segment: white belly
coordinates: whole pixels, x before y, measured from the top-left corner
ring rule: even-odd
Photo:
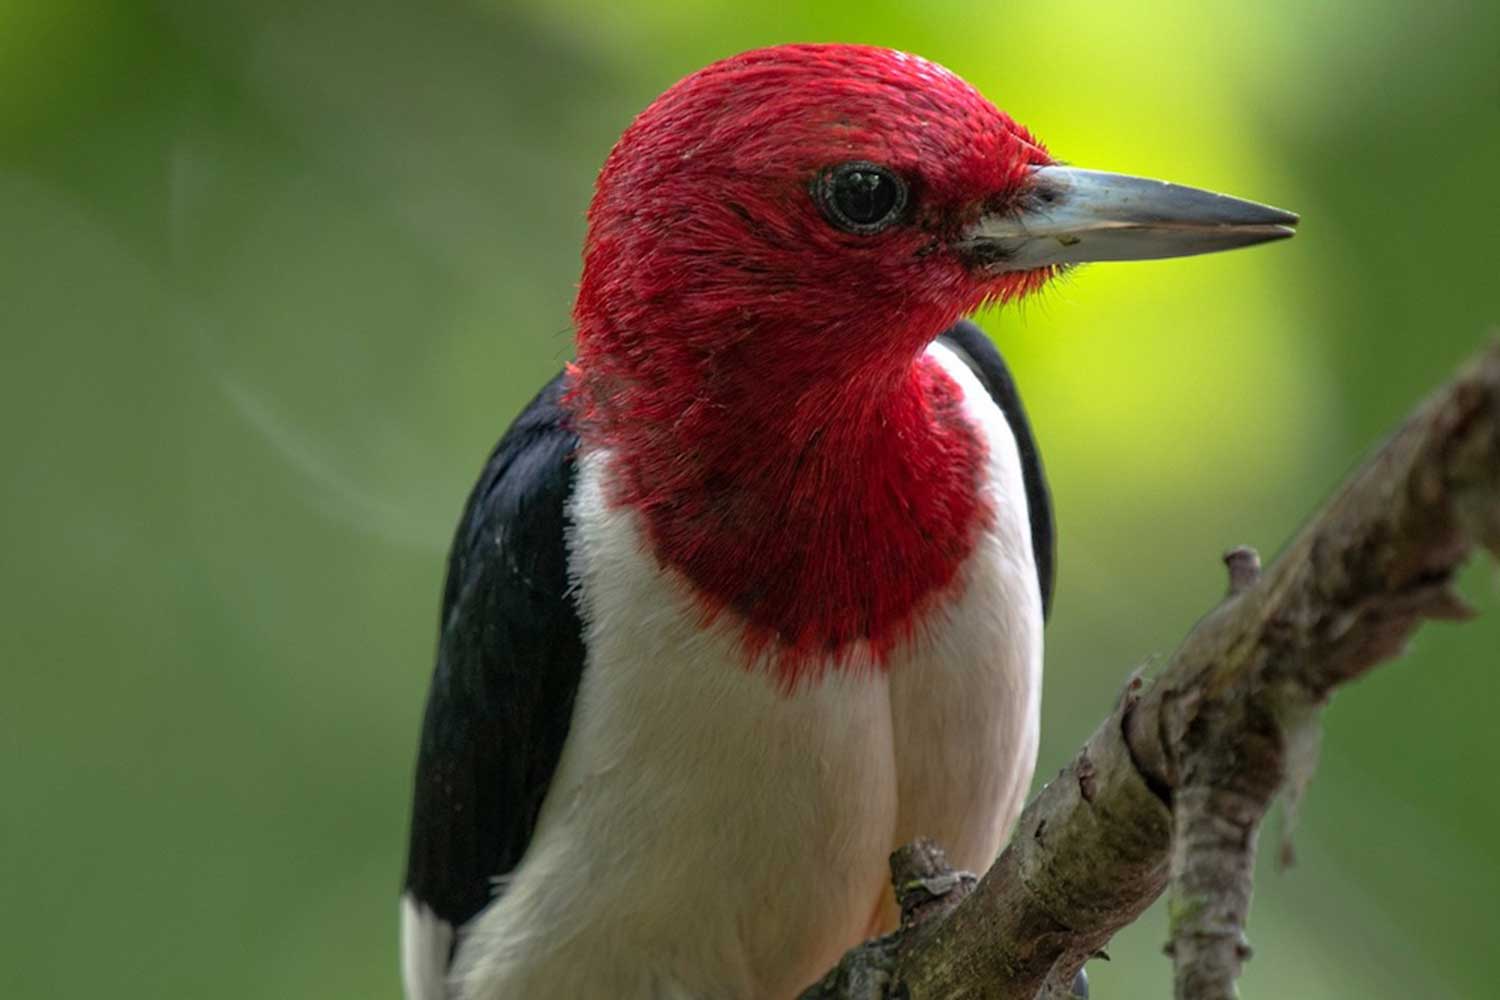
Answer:
[[[918,833],[936,837],[960,866],[985,868],[1012,823],[1034,770],[1041,664],[1041,614],[1019,462],[1009,431],[973,375],[943,347],[933,348],[965,391],[972,417],[988,438],[997,520],[964,569],[964,587],[893,660],[889,671],[831,671],[817,684],[787,695],[762,671],[745,670],[731,622],[705,630],[692,600],[648,553],[635,512],[606,504],[607,452],[584,458],[574,502],[572,549],[590,651],[565,749],[530,846],[500,897],[467,928],[453,970],[465,1000],[581,998],[781,998],[795,995],[868,933],[888,894],[886,859],[892,847]]]

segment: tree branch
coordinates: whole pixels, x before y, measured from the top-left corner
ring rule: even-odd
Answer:
[[[839,992],[834,981],[849,981],[871,945],[856,950],[805,997],[985,998],[995,1000],[1066,997],[1082,964],[1159,896],[1170,879],[1170,943],[1179,1000],[1231,998],[1248,947],[1243,934],[1257,834],[1264,814],[1290,774],[1306,774],[1320,710],[1331,691],[1397,654],[1423,619],[1461,620],[1473,613],[1451,588],[1452,576],[1477,544],[1500,557],[1500,342],[1495,342],[1428,400],[1342,488],[1263,575],[1249,549],[1229,553],[1230,595],[1192,630],[1154,682],[1131,677],[1118,705],[1059,776],[1026,808],[1005,851],[962,902],[926,920],[906,918],[900,931],[878,941],[882,972],[870,992]]]

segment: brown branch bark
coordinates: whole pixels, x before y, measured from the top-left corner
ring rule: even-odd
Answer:
[[[1244,935],[1257,833],[1266,810],[1293,771],[1329,693],[1398,653],[1423,619],[1463,619],[1472,613],[1450,586],[1453,575],[1476,545],[1500,557],[1500,342],[1495,342],[1429,399],[1344,485],[1264,574],[1251,551],[1229,553],[1230,596],[1195,626],[1154,681],[1131,678],[1117,706],[1066,768],[1027,806],[1005,851],[971,891],[954,881],[960,902],[904,915],[902,930],[854,951],[804,997],[1021,1000],[1068,997],[1075,973],[1121,928],[1133,921],[1171,883],[1169,945],[1179,1000],[1234,998],[1236,977],[1249,952]],[[894,856],[899,886],[952,874],[929,867],[913,877],[910,853]],[[858,980],[864,992],[840,986]],[[861,980],[858,969],[879,971]]]

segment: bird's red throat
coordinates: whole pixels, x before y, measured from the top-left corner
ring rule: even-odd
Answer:
[[[990,515],[981,486],[986,447],[963,412],[962,390],[934,359],[925,354],[820,381],[805,372],[736,370],[731,346],[695,365],[627,373],[589,366],[587,356],[574,368],[572,402],[587,448],[607,447],[613,454],[614,502],[638,511],[656,557],[688,589],[709,626],[735,629],[749,667],[769,669],[788,691],[831,670],[885,670],[905,644],[920,641],[923,622],[963,586],[962,568]]]

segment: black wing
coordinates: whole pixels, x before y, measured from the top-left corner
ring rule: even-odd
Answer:
[[[431,681],[416,770],[406,890],[451,927],[460,927],[487,905],[495,894],[495,879],[511,871],[525,852],[563,747],[584,662],[582,627],[569,591],[565,529],[578,440],[561,405],[565,376],[558,376],[529,405],[498,443],[469,499],[450,552],[436,665]]]
[[[979,327],[964,319],[940,336],[940,341],[958,353],[976,374],[1004,415],[1016,440],[1025,482],[1034,553],[1045,617],[1050,612],[1054,588],[1055,546],[1054,519],[1050,494],[1039,452],[1015,382],[999,351]]]

